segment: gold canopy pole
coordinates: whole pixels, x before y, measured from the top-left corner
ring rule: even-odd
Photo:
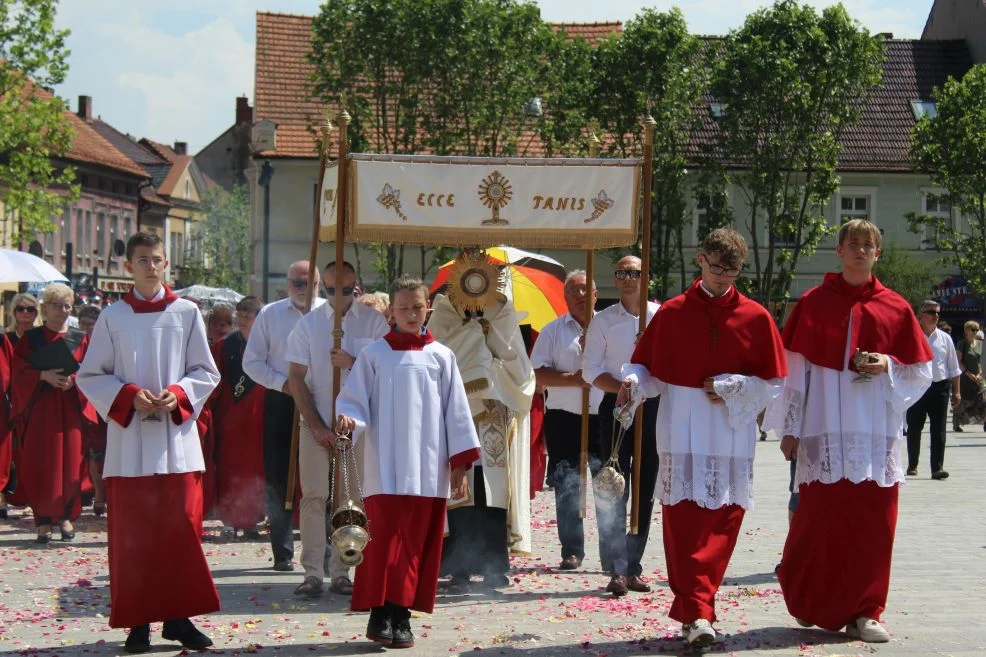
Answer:
[[[590,418],[590,397],[591,387],[583,385],[582,392],[581,429],[579,471],[580,475],[579,500],[579,517],[584,518],[586,514],[587,498],[587,487],[588,453]],[[591,248],[586,253],[586,288],[587,302],[586,315],[583,322],[582,348],[584,353],[585,338],[594,308],[594,252]],[[590,134],[588,138],[589,157],[594,159],[598,156],[599,140],[596,134],[594,125],[590,125]]]
[[[638,340],[647,327],[647,309],[650,275],[652,195],[653,157],[653,144],[656,121],[648,114],[643,122],[645,133],[644,137],[643,182],[644,193],[642,219],[642,235],[641,258],[642,264]],[[643,403],[638,408],[635,417],[632,474],[631,533],[636,535],[638,531],[640,483],[640,463],[642,455],[643,417]]]
[[[319,136],[318,141],[320,165],[313,214],[313,225],[309,260],[308,277],[305,302],[305,314],[310,311],[315,294],[315,277],[317,270],[317,257],[322,189],[322,183],[325,172],[329,148],[329,137],[332,126],[327,118],[319,123]],[[297,475],[298,458],[300,435],[300,413],[296,406],[294,413],[289,458],[288,476],[284,506],[285,510],[291,511],[293,507]]]

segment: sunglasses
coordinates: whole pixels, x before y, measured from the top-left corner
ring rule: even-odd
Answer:
[[[617,270],[615,273],[615,278],[619,280],[626,280],[624,279],[636,280],[640,279],[642,271],[638,270]]]
[[[924,310],[923,313],[929,315],[937,316],[941,314],[941,311],[937,310]]]
[[[343,296],[351,296],[354,292],[356,287],[342,287],[341,290]],[[325,289],[329,296],[335,296],[336,288],[332,286],[326,286]]]
[[[288,281],[292,287],[298,289],[306,287],[309,281],[305,278],[300,278],[298,279],[289,279]]]
[[[16,306],[14,309],[15,312],[21,312],[33,314],[37,314],[37,308],[32,306]]]

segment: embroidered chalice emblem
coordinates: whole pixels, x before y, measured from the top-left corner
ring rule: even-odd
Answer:
[[[500,210],[508,204],[512,197],[512,187],[509,181],[498,171],[494,171],[480,183],[478,191],[480,199],[484,206],[491,209],[492,214],[491,218],[482,221],[482,225],[508,225],[510,221],[500,218]]]

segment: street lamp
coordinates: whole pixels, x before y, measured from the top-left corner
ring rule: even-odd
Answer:
[[[270,184],[274,174],[274,169],[269,160],[265,160],[259,179],[259,185],[264,188],[264,213],[263,236],[263,254],[262,273],[263,299],[269,299],[268,290],[269,274],[270,226]]]

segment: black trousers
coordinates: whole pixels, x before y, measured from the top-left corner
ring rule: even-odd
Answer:
[[[573,556],[584,559],[584,534],[583,521],[579,516],[579,475],[581,416],[557,409],[546,409],[544,421],[544,432],[548,456],[547,479],[554,489],[557,522],[562,558]],[[596,415],[591,415],[589,429],[589,457],[590,467],[594,460],[598,465],[600,458],[598,443],[598,424]]]
[[[615,575],[638,576],[642,574],[641,561],[648,539],[654,503],[654,495],[658,474],[659,460],[656,443],[656,421],[660,398],[644,401],[640,473],[640,494],[638,520],[638,534],[627,534],[627,509],[633,487],[632,462],[634,429],[632,425],[624,435],[617,458],[626,482],[623,498],[609,506],[596,504],[597,521],[600,538],[600,553],[603,569],[611,572]],[[615,436],[612,417],[617,395],[613,393],[606,393],[599,407],[599,438],[601,462],[590,461],[592,472],[594,476],[612,455]]]
[[[944,453],[946,441],[946,421],[950,392],[952,383],[949,378],[932,384],[920,399],[908,409],[906,414],[908,459],[908,469],[917,469],[921,448],[921,438],[926,416],[930,419],[930,437],[931,449],[930,460],[932,473],[943,469]]]
[[[294,548],[292,519],[293,513],[284,509],[290,458],[290,447],[294,413],[294,403],[293,398],[278,391],[267,389],[264,405],[264,457],[267,513],[270,526],[270,538],[274,561],[293,560]]]
[[[441,572],[454,576],[468,576],[473,574],[492,575],[504,574],[509,568],[507,525],[507,510],[487,505],[482,465],[476,465],[474,469],[474,505],[448,510],[449,535],[444,544]]]

